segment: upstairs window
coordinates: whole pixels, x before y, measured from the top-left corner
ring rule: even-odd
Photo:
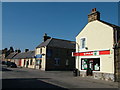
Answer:
[[[84,49],[85,48],[85,44],[86,40],[85,38],[81,38],[81,49]]]
[[[54,59],[55,61],[55,66],[59,66],[60,64],[60,58],[56,58]]]
[[[42,52],[42,48],[40,48],[40,55]]]

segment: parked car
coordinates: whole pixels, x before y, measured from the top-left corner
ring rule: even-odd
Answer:
[[[12,61],[10,67],[13,68],[17,68],[17,65],[13,62]]]
[[[7,67],[10,67],[11,63],[10,61],[6,61],[8,62],[6,63]]]
[[[7,65],[6,63],[7,67],[16,68],[17,68],[17,65],[13,62],[7,61]]]
[[[2,61],[2,64],[5,65],[6,65],[7,62],[6,61]]]

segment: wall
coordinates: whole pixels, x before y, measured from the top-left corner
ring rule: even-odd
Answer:
[[[74,67],[75,69],[75,59],[76,58],[72,57],[72,52],[76,51],[73,49],[58,48],[56,47],[49,47],[48,46],[47,51],[50,50],[51,51],[51,55],[48,55],[50,53],[47,53],[47,58],[46,66],[46,70],[73,70]],[[55,64],[55,59],[59,59],[59,64],[57,64],[59,65]],[[68,60],[68,65],[66,64],[66,60]]]

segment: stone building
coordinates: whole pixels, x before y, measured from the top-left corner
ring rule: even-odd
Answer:
[[[73,56],[76,56],[76,67],[80,72],[80,76],[86,77],[87,76],[97,79],[113,81],[117,81],[118,75],[118,66],[119,68],[118,62],[120,61],[119,49],[117,49],[117,47],[120,42],[119,43],[120,37],[120,27],[116,25],[111,24],[100,19],[100,12],[96,11],[96,7],[95,9],[92,9],[92,11],[88,16],[88,23],[81,31],[76,37],[76,44],[77,42],[76,49],[76,53],[73,53]]]
[[[49,37],[49,35],[48,37],[46,33],[43,38],[43,42],[39,45],[37,46],[35,51],[36,61],[36,69],[47,70],[73,70],[74,67],[75,69],[75,58],[71,56],[71,53],[75,51],[75,42],[66,40],[58,39]]]

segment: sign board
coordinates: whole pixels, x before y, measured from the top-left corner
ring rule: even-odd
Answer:
[[[110,54],[110,50],[105,50],[103,51],[96,51],[84,52],[74,52],[73,51],[72,56],[90,56],[103,55],[109,55]]]
[[[42,58],[42,55],[40,54],[38,54],[34,57],[38,58]]]

